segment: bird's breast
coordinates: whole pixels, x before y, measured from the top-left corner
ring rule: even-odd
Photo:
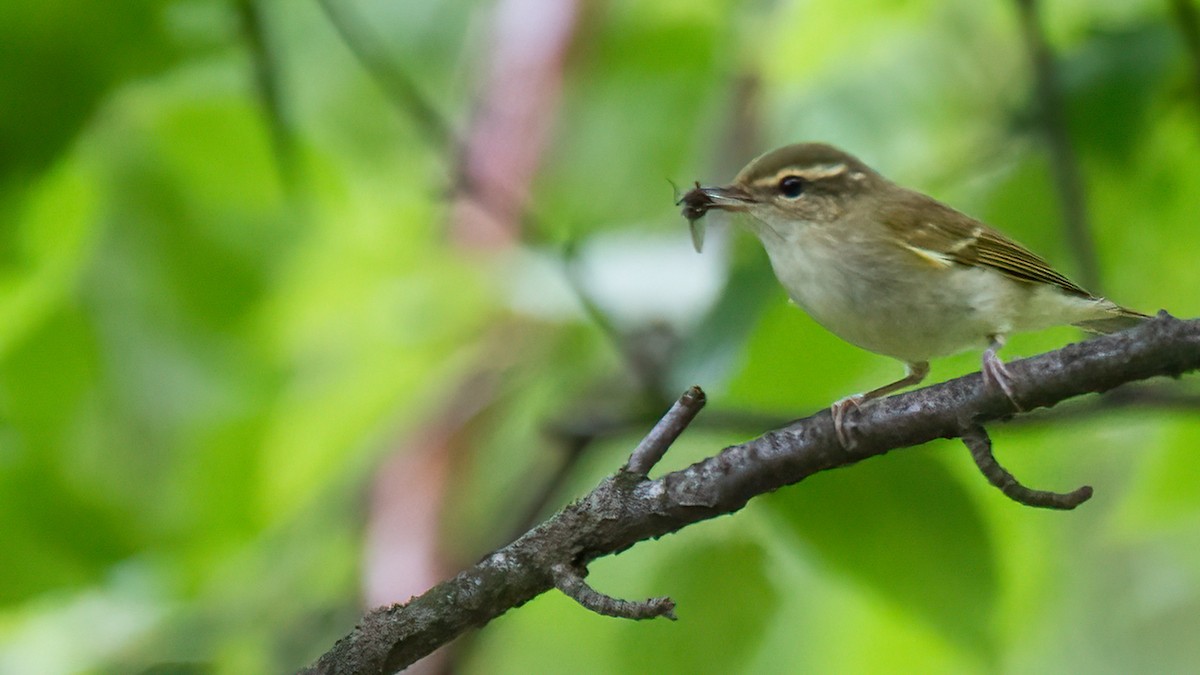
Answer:
[[[907,361],[924,361],[986,344],[989,335],[1011,331],[1010,310],[1027,290],[987,269],[937,264],[896,246],[880,245],[879,241],[861,241],[811,226],[789,239],[762,237],[776,275],[793,301],[823,326],[846,341],[871,351]]]

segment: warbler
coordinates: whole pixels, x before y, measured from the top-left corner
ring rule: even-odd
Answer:
[[[847,342],[906,363],[905,378],[837,401],[831,408],[838,437],[845,446],[853,443],[844,426],[846,410],[920,382],[929,374],[929,360],[979,347],[985,382],[1000,389],[1016,406],[1010,374],[997,354],[1010,334],[1069,324],[1103,334],[1133,326],[1149,317],[1088,292],[1055,270],[1042,258],[991,227],[924,194],[893,183],[854,156],[826,143],[803,143],[782,147],[752,160],[727,187],[702,187],[699,183],[680,200],[698,253],[703,245],[703,216],[712,209],[748,214],[744,221],[764,245],[775,275],[793,301],[821,325]]]

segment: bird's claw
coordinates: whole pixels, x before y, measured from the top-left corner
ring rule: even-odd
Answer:
[[[982,370],[985,386],[992,386],[1003,392],[1017,411],[1024,411],[1023,407],[1015,400],[1012,384],[1012,377],[1004,363],[991,349],[984,353]]]
[[[852,407],[857,411],[861,410],[864,399],[864,394],[856,394],[840,399],[831,405],[830,409],[834,425],[835,433],[844,450],[851,450],[857,443],[845,425],[845,415],[848,409]]]

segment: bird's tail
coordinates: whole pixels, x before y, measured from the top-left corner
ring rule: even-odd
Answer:
[[[1109,334],[1133,327],[1152,317],[1145,314],[1113,304],[1108,316],[1101,318],[1077,322],[1074,325],[1087,331],[1102,334]]]

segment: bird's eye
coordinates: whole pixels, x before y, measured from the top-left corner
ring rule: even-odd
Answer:
[[[796,199],[800,197],[804,191],[805,187],[805,181],[798,176],[790,175],[780,179],[778,186],[779,192],[785,197],[789,199]]]

